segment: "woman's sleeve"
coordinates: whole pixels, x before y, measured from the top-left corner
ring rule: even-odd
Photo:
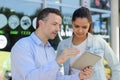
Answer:
[[[114,51],[112,49],[105,40],[102,40],[104,45],[104,49],[105,53],[104,54],[105,58],[107,61],[112,71],[110,72],[112,73],[111,80],[120,80],[120,64],[118,59],[116,55],[118,53],[114,53]]]

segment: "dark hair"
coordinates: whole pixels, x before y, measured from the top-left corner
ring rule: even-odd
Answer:
[[[93,33],[92,30],[92,20],[91,13],[89,9],[85,7],[81,7],[77,9],[76,9],[73,14],[72,17],[72,22],[76,20],[76,18],[87,18],[88,20],[91,24],[90,23],[90,27],[88,31],[88,32]]]
[[[38,26],[38,22],[39,20],[43,20],[51,13],[53,13],[60,16],[61,18],[62,16],[61,12],[57,9],[53,8],[45,8],[43,9],[38,13],[37,18],[36,25],[37,23],[36,28],[38,28],[39,24]]]

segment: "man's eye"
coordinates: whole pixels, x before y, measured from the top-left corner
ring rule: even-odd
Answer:
[[[53,25],[57,25],[55,22]]]

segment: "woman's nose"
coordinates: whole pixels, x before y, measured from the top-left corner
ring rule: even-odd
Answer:
[[[79,32],[82,32],[83,31],[80,27],[79,30]]]

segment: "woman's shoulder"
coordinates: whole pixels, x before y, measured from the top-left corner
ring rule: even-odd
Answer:
[[[100,35],[96,35],[88,33],[90,34],[88,35],[90,39],[97,41],[103,41],[104,40],[102,36]]]
[[[100,44],[98,45],[103,45],[103,46],[107,43],[104,38],[100,35],[98,35],[90,34],[88,39],[89,39],[90,42],[92,42],[97,45]]]
[[[59,46],[69,46],[71,39],[71,37],[64,39],[59,42]]]
[[[61,43],[68,43],[70,41],[71,37],[64,39],[59,42]]]

